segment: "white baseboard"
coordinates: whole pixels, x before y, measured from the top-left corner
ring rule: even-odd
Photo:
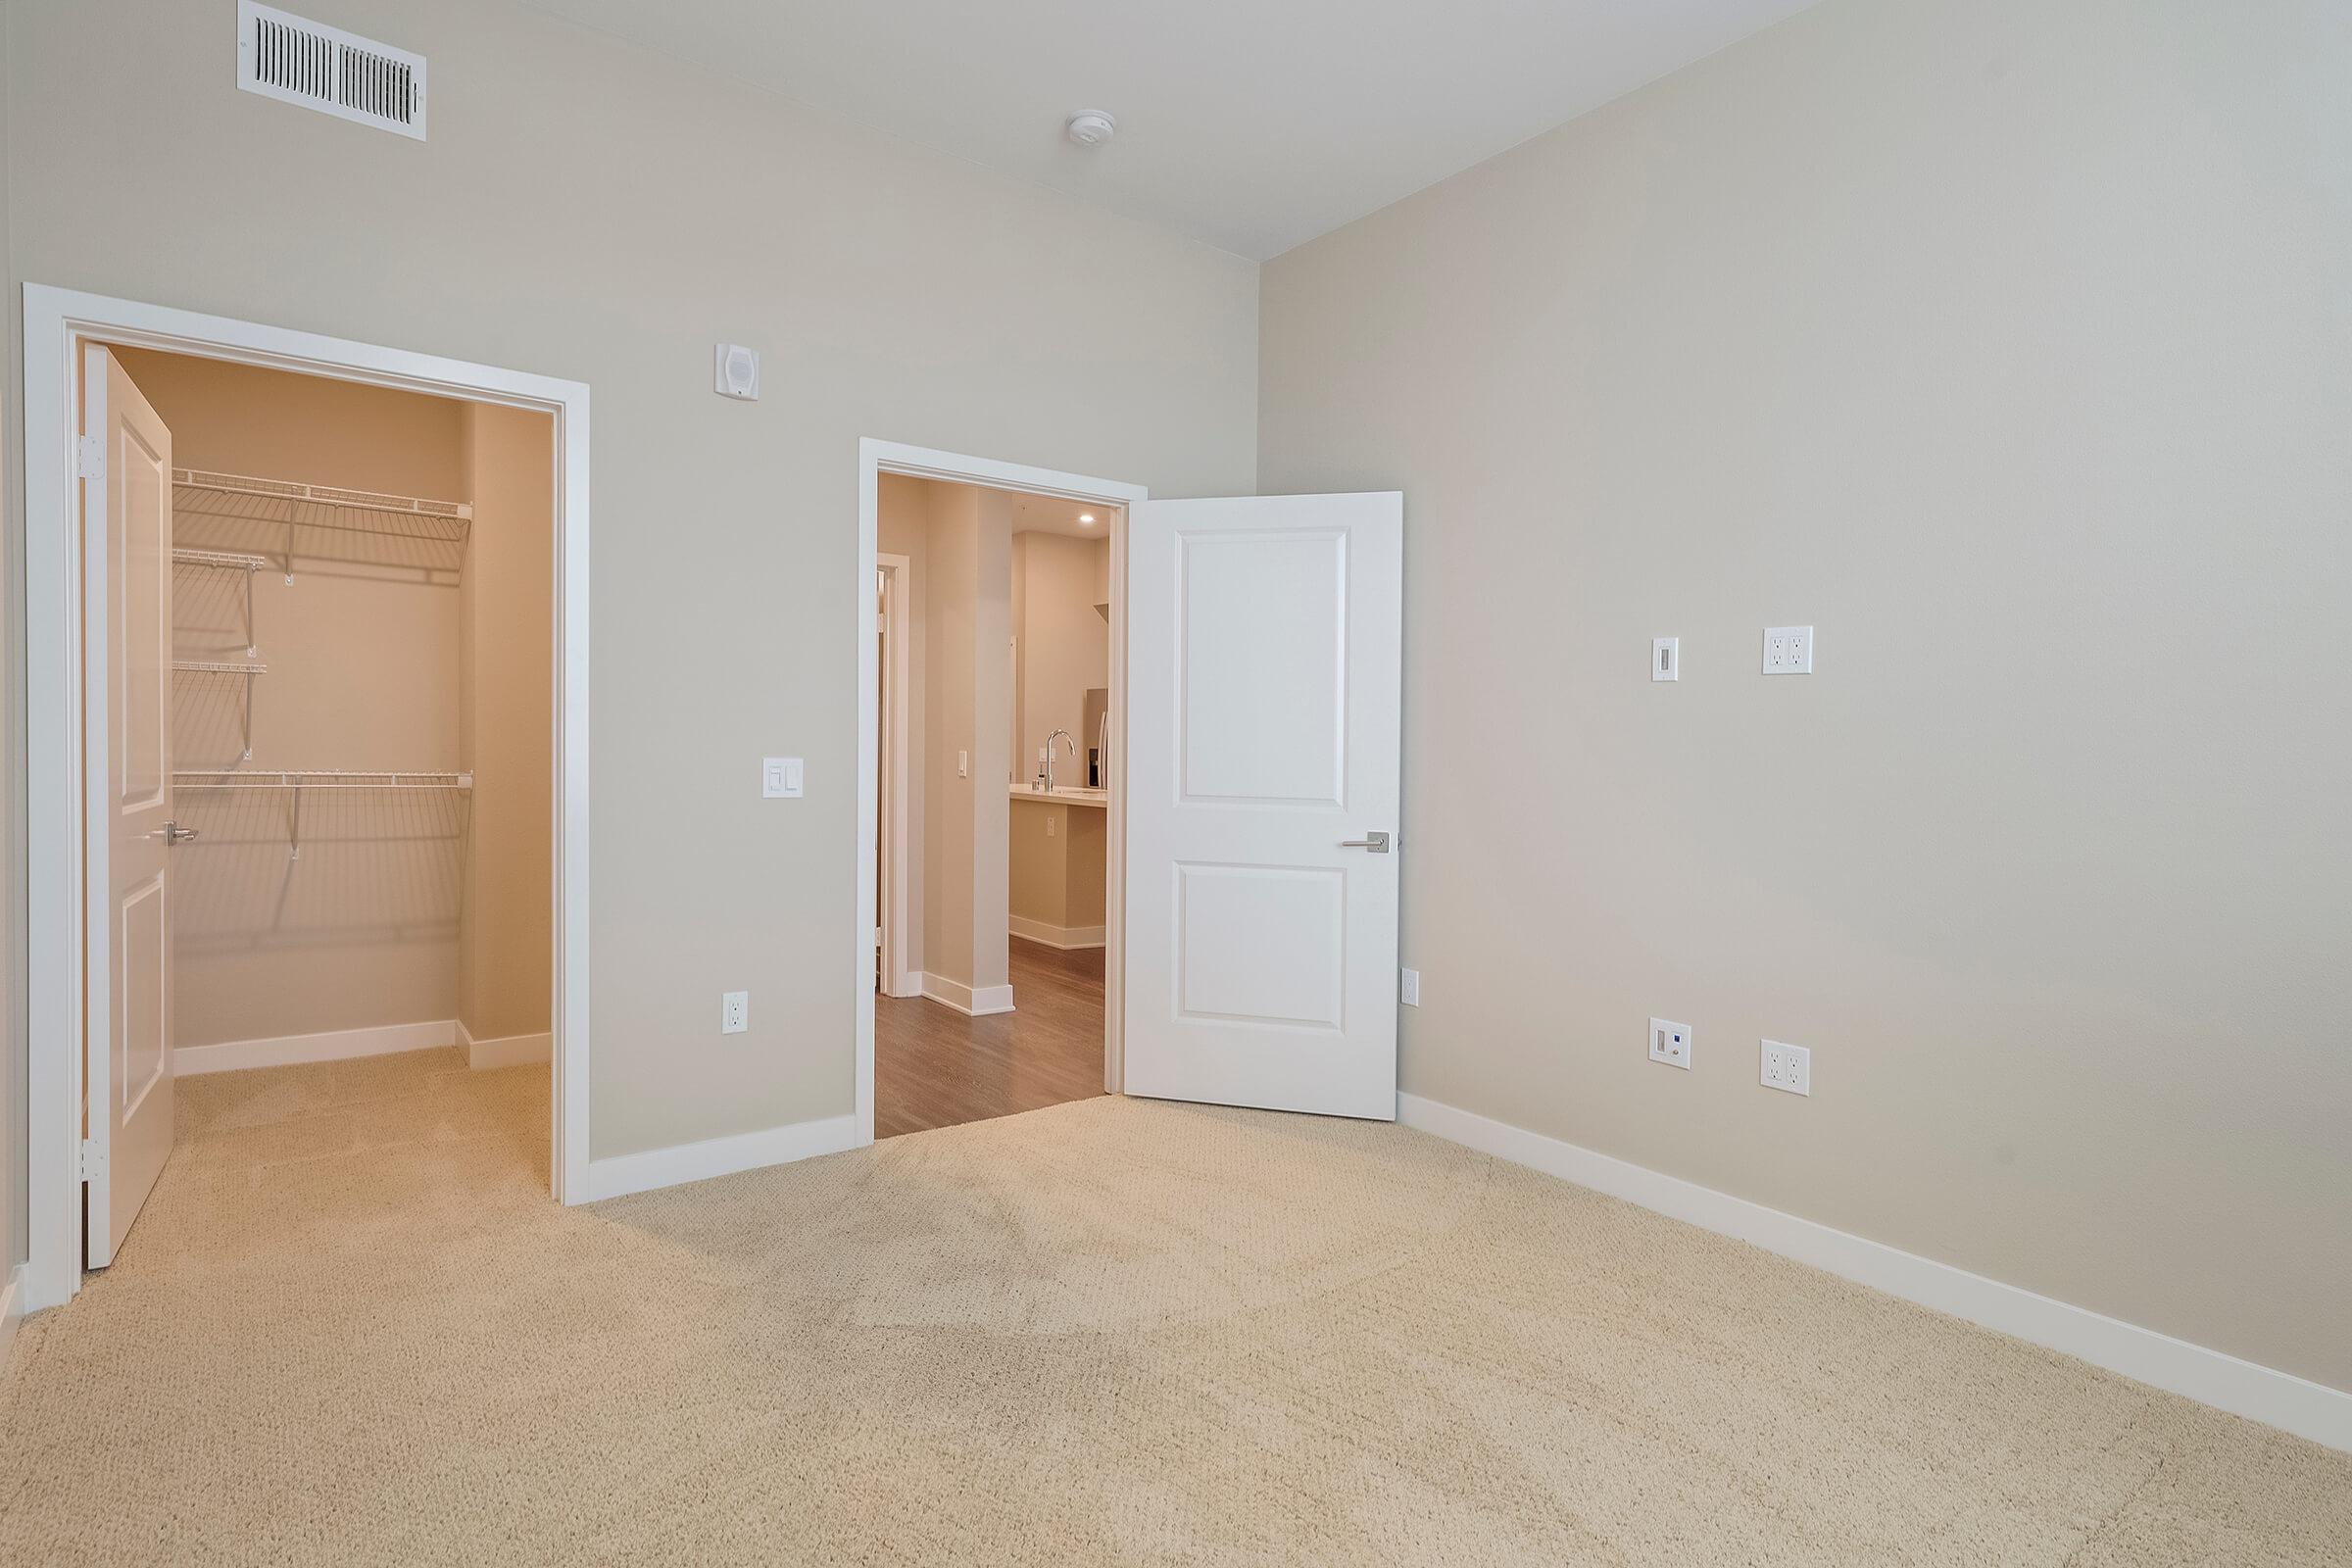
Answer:
[[[596,1201],[858,1148],[862,1142],[857,1116],[847,1115],[589,1161],[587,1201]]]
[[[2352,1451],[2352,1394],[2280,1372],[1651,1170],[1598,1152],[1412,1095],[1398,1095],[1398,1117],[1405,1125],[1631,1202],[1929,1307],[2084,1360],[2113,1372],[2339,1449]]]
[[[25,1310],[26,1298],[24,1280],[27,1264],[20,1262],[10,1269],[4,1286],[0,1286],[0,1386],[4,1386],[17,1332]]]
[[[475,1039],[461,1019],[456,1026],[456,1044],[466,1054],[469,1067],[477,1071],[552,1061],[552,1032]]]
[[[458,1042],[458,1023],[453,1019],[431,1021],[173,1048],[172,1060],[174,1076],[344,1059],[452,1046]]]
[[[921,977],[921,995],[969,1015],[978,1016],[1015,1011],[1011,985],[973,988],[949,978],[926,972]]]
[[[1102,925],[1080,926],[1057,926],[1016,915],[1008,915],[1008,933],[1013,936],[1064,951],[1101,948],[1105,945],[1105,927]]]

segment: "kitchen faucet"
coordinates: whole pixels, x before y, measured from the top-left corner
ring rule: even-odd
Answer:
[[[1054,789],[1053,770],[1054,742],[1057,737],[1068,746],[1073,757],[1077,755],[1077,748],[1074,740],[1065,729],[1056,729],[1046,738],[1044,749],[1045,772],[1045,793],[1052,794]]]

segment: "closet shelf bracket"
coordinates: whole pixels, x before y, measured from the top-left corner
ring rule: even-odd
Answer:
[[[267,663],[249,662],[241,662],[198,661],[172,661],[173,672],[252,676],[267,672]],[[253,681],[247,678],[242,709],[242,749],[240,760],[248,760],[252,758],[253,697]]]
[[[245,575],[244,607],[247,635],[246,656],[249,661],[258,656],[258,644],[255,630],[253,574],[269,564],[267,558],[257,555],[175,548],[172,552],[173,564],[213,569],[241,570]]]

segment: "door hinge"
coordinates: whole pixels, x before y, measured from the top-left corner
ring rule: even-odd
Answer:
[[[104,477],[106,469],[104,439],[97,435],[84,435],[77,441],[75,464],[77,477],[84,479],[99,479]]]
[[[90,1179],[93,1161],[93,1143],[85,1138],[79,1145],[77,1162],[78,1178],[85,1182]]]

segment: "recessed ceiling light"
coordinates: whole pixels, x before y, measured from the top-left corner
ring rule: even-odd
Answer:
[[[1084,525],[1093,525],[1097,520],[1094,514],[1090,513],[1081,513],[1077,520]]]

